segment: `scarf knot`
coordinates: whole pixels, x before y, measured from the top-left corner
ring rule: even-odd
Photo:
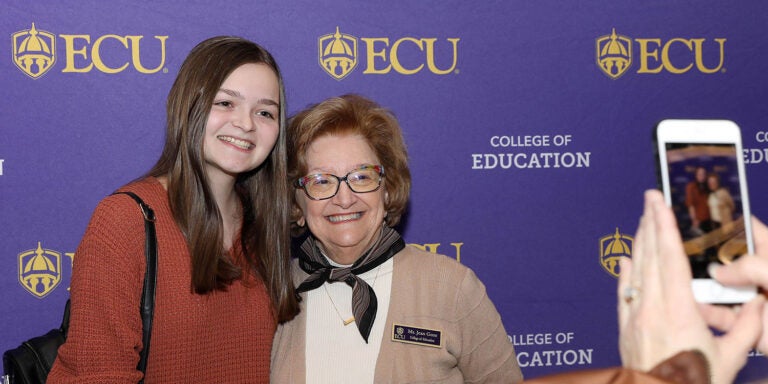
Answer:
[[[348,280],[351,279],[354,281],[354,278],[350,267],[346,268],[335,268],[331,269],[327,281],[334,282],[343,281],[349,283]]]
[[[405,243],[397,231],[387,226],[383,226],[379,237],[372,247],[350,266],[346,267],[335,267],[329,264],[327,260],[318,247],[317,241],[311,234],[296,251],[299,261],[300,268],[310,275],[296,288],[297,294],[318,288],[326,282],[344,282],[352,288],[352,309],[357,328],[367,344],[377,310],[377,300],[374,290],[358,275],[369,271],[379,266],[391,258],[405,247]]]

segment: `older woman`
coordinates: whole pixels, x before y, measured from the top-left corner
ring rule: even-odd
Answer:
[[[707,184],[709,192],[708,204],[714,228],[719,228],[732,222],[733,220],[733,212],[735,208],[735,203],[727,188],[723,187],[721,184],[720,176],[716,173],[711,173],[707,175]]]
[[[288,134],[289,156],[289,177],[295,188],[292,221],[298,233],[310,231],[294,252],[297,257],[295,279],[302,298],[300,315],[292,321],[280,326],[275,337],[272,356],[272,383],[407,383],[416,382],[465,383],[514,383],[523,380],[515,354],[499,315],[486,293],[483,285],[471,270],[452,259],[409,247],[392,227],[398,223],[408,201],[410,181],[406,150],[398,123],[390,112],[371,101],[355,94],[326,100],[297,114],[291,121]]]

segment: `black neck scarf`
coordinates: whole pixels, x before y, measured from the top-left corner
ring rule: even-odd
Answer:
[[[357,276],[369,271],[384,263],[405,247],[405,243],[397,231],[385,225],[382,229],[379,238],[374,245],[353,264],[348,267],[337,267],[330,265],[321,252],[314,237],[310,234],[297,251],[300,268],[310,275],[296,289],[297,293],[309,291],[320,287],[326,282],[343,282],[352,287],[352,310],[358,330],[366,343],[376,316],[377,306],[377,300],[374,290],[362,279]]]

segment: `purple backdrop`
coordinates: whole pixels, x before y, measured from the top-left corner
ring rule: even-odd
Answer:
[[[0,78],[2,93],[0,152],[0,284],[2,295],[0,351],[57,326],[66,299],[74,252],[96,203],[116,188],[145,172],[158,157],[164,132],[164,100],[183,58],[196,43],[212,35],[235,34],[257,41],[276,55],[286,78],[289,114],[331,95],[354,92],[369,96],[395,111],[405,131],[415,184],[404,232],[407,241],[450,256],[473,268],[483,281],[502,316],[527,378],[568,369],[619,365],[612,259],[628,256],[641,207],[642,191],[655,186],[652,130],[662,118],[721,118],[734,120],[742,127],[753,213],[768,218],[766,170],[768,161],[766,100],[768,85],[766,71],[768,5],[758,0],[725,3],[718,1],[572,2],[550,1],[390,1],[357,3],[337,1],[235,1],[219,5],[201,1],[81,1],[65,6],[15,0],[4,2],[0,16]],[[753,357],[739,380],[768,375],[764,357]],[[329,44],[347,47],[346,53],[325,54]]]

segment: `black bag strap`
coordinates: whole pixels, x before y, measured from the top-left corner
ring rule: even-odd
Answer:
[[[142,342],[143,340],[143,348],[140,354],[140,360],[137,367],[142,373],[146,373],[147,364],[150,347],[151,333],[155,299],[155,294],[157,267],[157,241],[155,227],[155,215],[153,210],[138,196],[134,192],[116,192],[113,194],[124,194],[130,196],[139,204],[144,218],[146,239],[145,244],[146,270],[144,279],[140,310],[142,319],[143,329]],[[144,383],[142,379],[139,383]]]
[[[66,340],[66,338],[68,334],[70,318],[70,299],[68,299],[65,305],[64,315],[59,329],[64,337]]]

